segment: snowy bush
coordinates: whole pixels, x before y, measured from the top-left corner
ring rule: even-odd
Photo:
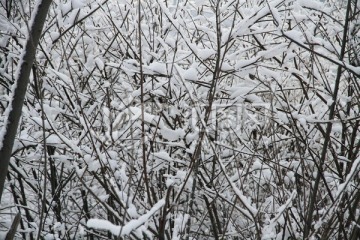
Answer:
[[[353,1],[236,0],[232,1],[129,1],[55,0],[52,4],[37,51],[11,161],[0,209],[0,227],[4,236],[17,212],[22,216],[16,236],[20,239],[318,239],[356,239],[359,233],[360,216],[359,173],[360,168],[359,107],[359,33],[360,25],[359,4]],[[8,94],[23,46],[33,1],[3,1],[0,7],[0,53],[1,113],[9,103]]]

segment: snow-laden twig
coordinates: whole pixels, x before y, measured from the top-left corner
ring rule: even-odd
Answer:
[[[123,226],[121,226],[115,225],[110,222],[106,220],[100,219],[89,219],[87,223],[87,227],[97,229],[110,231],[113,235],[118,236],[123,236],[128,235],[134,230],[146,223],[150,217],[156,213],[159,209],[165,205],[165,199],[162,199],[153,206],[148,212],[137,219],[133,219]]]

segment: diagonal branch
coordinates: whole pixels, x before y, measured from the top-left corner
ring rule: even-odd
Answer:
[[[10,95],[10,101],[5,113],[6,118],[0,134],[0,166],[1,164],[0,173],[0,203],[3,191],[13,146],[15,137],[22,111],[22,108],[29,80],[30,72],[35,58],[36,50],[49,7],[51,3],[51,0],[39,0],[35,8],[29,25],[30,25],[29,33],[26,40],[26,44],[23,50],[15,77],[15,81],[12,87],[12,91]]]

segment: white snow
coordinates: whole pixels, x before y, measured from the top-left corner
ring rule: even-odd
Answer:
[[[185,135],[185,131],[182,129],[177,129],[173,130],[164,126],[160,129],[161,134],[163,137],[164,138],[170,141],[175,141],[180,139],[184,137]]]
[[[131,119],[134,120],[135,120],[141,117],[141,108],[135,107],[129,107],[129,109],[132,115],[133,115]],[[154,123],[155,125],[156,121],[156,117],[154,115],[144,112],[144,121],[148,123]]]
[[[169,155],[168,153],[164,151],[159,151],[161,152],[156,152],[152,154],[155,156],[155,157],[160,159],[163,160],[170,162],[174,161],[173,160]]]
[[[82,8],[85,6],[86,6],[86,0],[71,0],[71,5],[73,9]]]
[[[155,124],[160,128],[160,132],[163,138],[170,141],[175,141],[180,139],[184,137],[185,133],[185,131],[184,130],[180,128],[173,130],[167,127],[163,121],[162,120],[158,122],[159,117],[153,115],[146,112],[144,112],[144,122],[156,125]],[[131,119],[134,120],[141,118],[141,109],[137,107],[129,107],[130,112],[132,116]]]
[[[162,199],[153,206],[148,212],[137,219],[130,220],[130,221],[123,226],[113,225],[110,221],[101,219],[92,219],[88,220],[87,225],[88,228],[92,228],[110,231],[113,235],[122,237],[123,236],[128,235],[133,231],[141,226],[147,222],[151,216],[155,214],[160,208],[164,206],[166,200]]]
[[[159,73],[165,75],[167,75],[167,67],[165,63],[158,62],[154,62],[152,63],[147,66],[144,66],[151,70],[155,73]]]
[[[55,134],[51,134],[46,140],[46,143],[50,145],[53,145],[62,144],[62,142],[60,138],[56,135]]]
[[[101,58],[100,57],[96,57],[95,60],[96,65],[99,69],[103,70],[101,69],[104,69],[105,65]]]
[[[237,97],[245,98],[246,95],[253,90],[254,90],[254,87],[248,87],[242,86],[240,87],[234,87],[229,90],[233,93],[231,93],[230,98],[239,98]]]
[[[53,41],[59,37],[60,35],[60,33],[58,32],[53,31],[55,32],[50,32],[50,36]]]
[[[250,59],[238,60],[235,65],[235,70],[242,70],[242,68],[246,67],[253,64],[254,63],[259,60],[260,57],[256,56],[258,57],[254,57]]]
[[[321,11],[325,10],[324,9],[324,5],[319,2],[321,1],[315,1],[301,0],[297,0],[296,3],[297,4],[302,5],[300,6],[314,9]]]
[[[234,69],[229,63],[225,62],[223,62],[221,66],[221,70],[224,71],[232,71]]]
[[[293,40],[297,42],[302,42],[304,41],[304,37],[302,33],[303,32],[301,32],[297,30],[291,30],[283,32],[284,35]]]
[[[205,60],[209,58],[217,52],[213,49],[208,48],[206,49],[198,49],[197,51],[197,55],[200,59]]]
[[[92,228],[104,230],[110,231],[113,235],[118,236],[119,236],[121,228],[121,226],[118,226],[113,224],[109,221],[108,220],[96,219],[90,219],[89,221],[88,219],[87,226],[88,228]]]
[[[197,77],[198,72],[197,72],[196,68],[190,67],[192,68],[190,68],[186,70],[184,70],[183,75],[184,79],[188,80],[197,81],[198,79],[198,75]]]
[[[180,240],[181,238],[181,233],[185,228],[187,222],[189,218],[189,215],[187,214],[181,215],[183,214],[180,214],[175,218],[174,223],[174,227],[173,234],[171,239],[174,240]]]

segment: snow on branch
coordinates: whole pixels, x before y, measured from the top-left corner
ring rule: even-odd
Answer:
[[[115,225],[110,222],[106,220],[100,219],[92,219],[88,220],[87,225],[88,228],[93,228],[97,229],[110,231],[113,235],[118,236],[122,236],[129,235],[132,231],[136,229],[142,225],[153,215],[162,207],[165,205],[165,201],[166,200],[162,199],[151,208],[148,212],[137,219],[133,219],[123,226],[121,226]]]

